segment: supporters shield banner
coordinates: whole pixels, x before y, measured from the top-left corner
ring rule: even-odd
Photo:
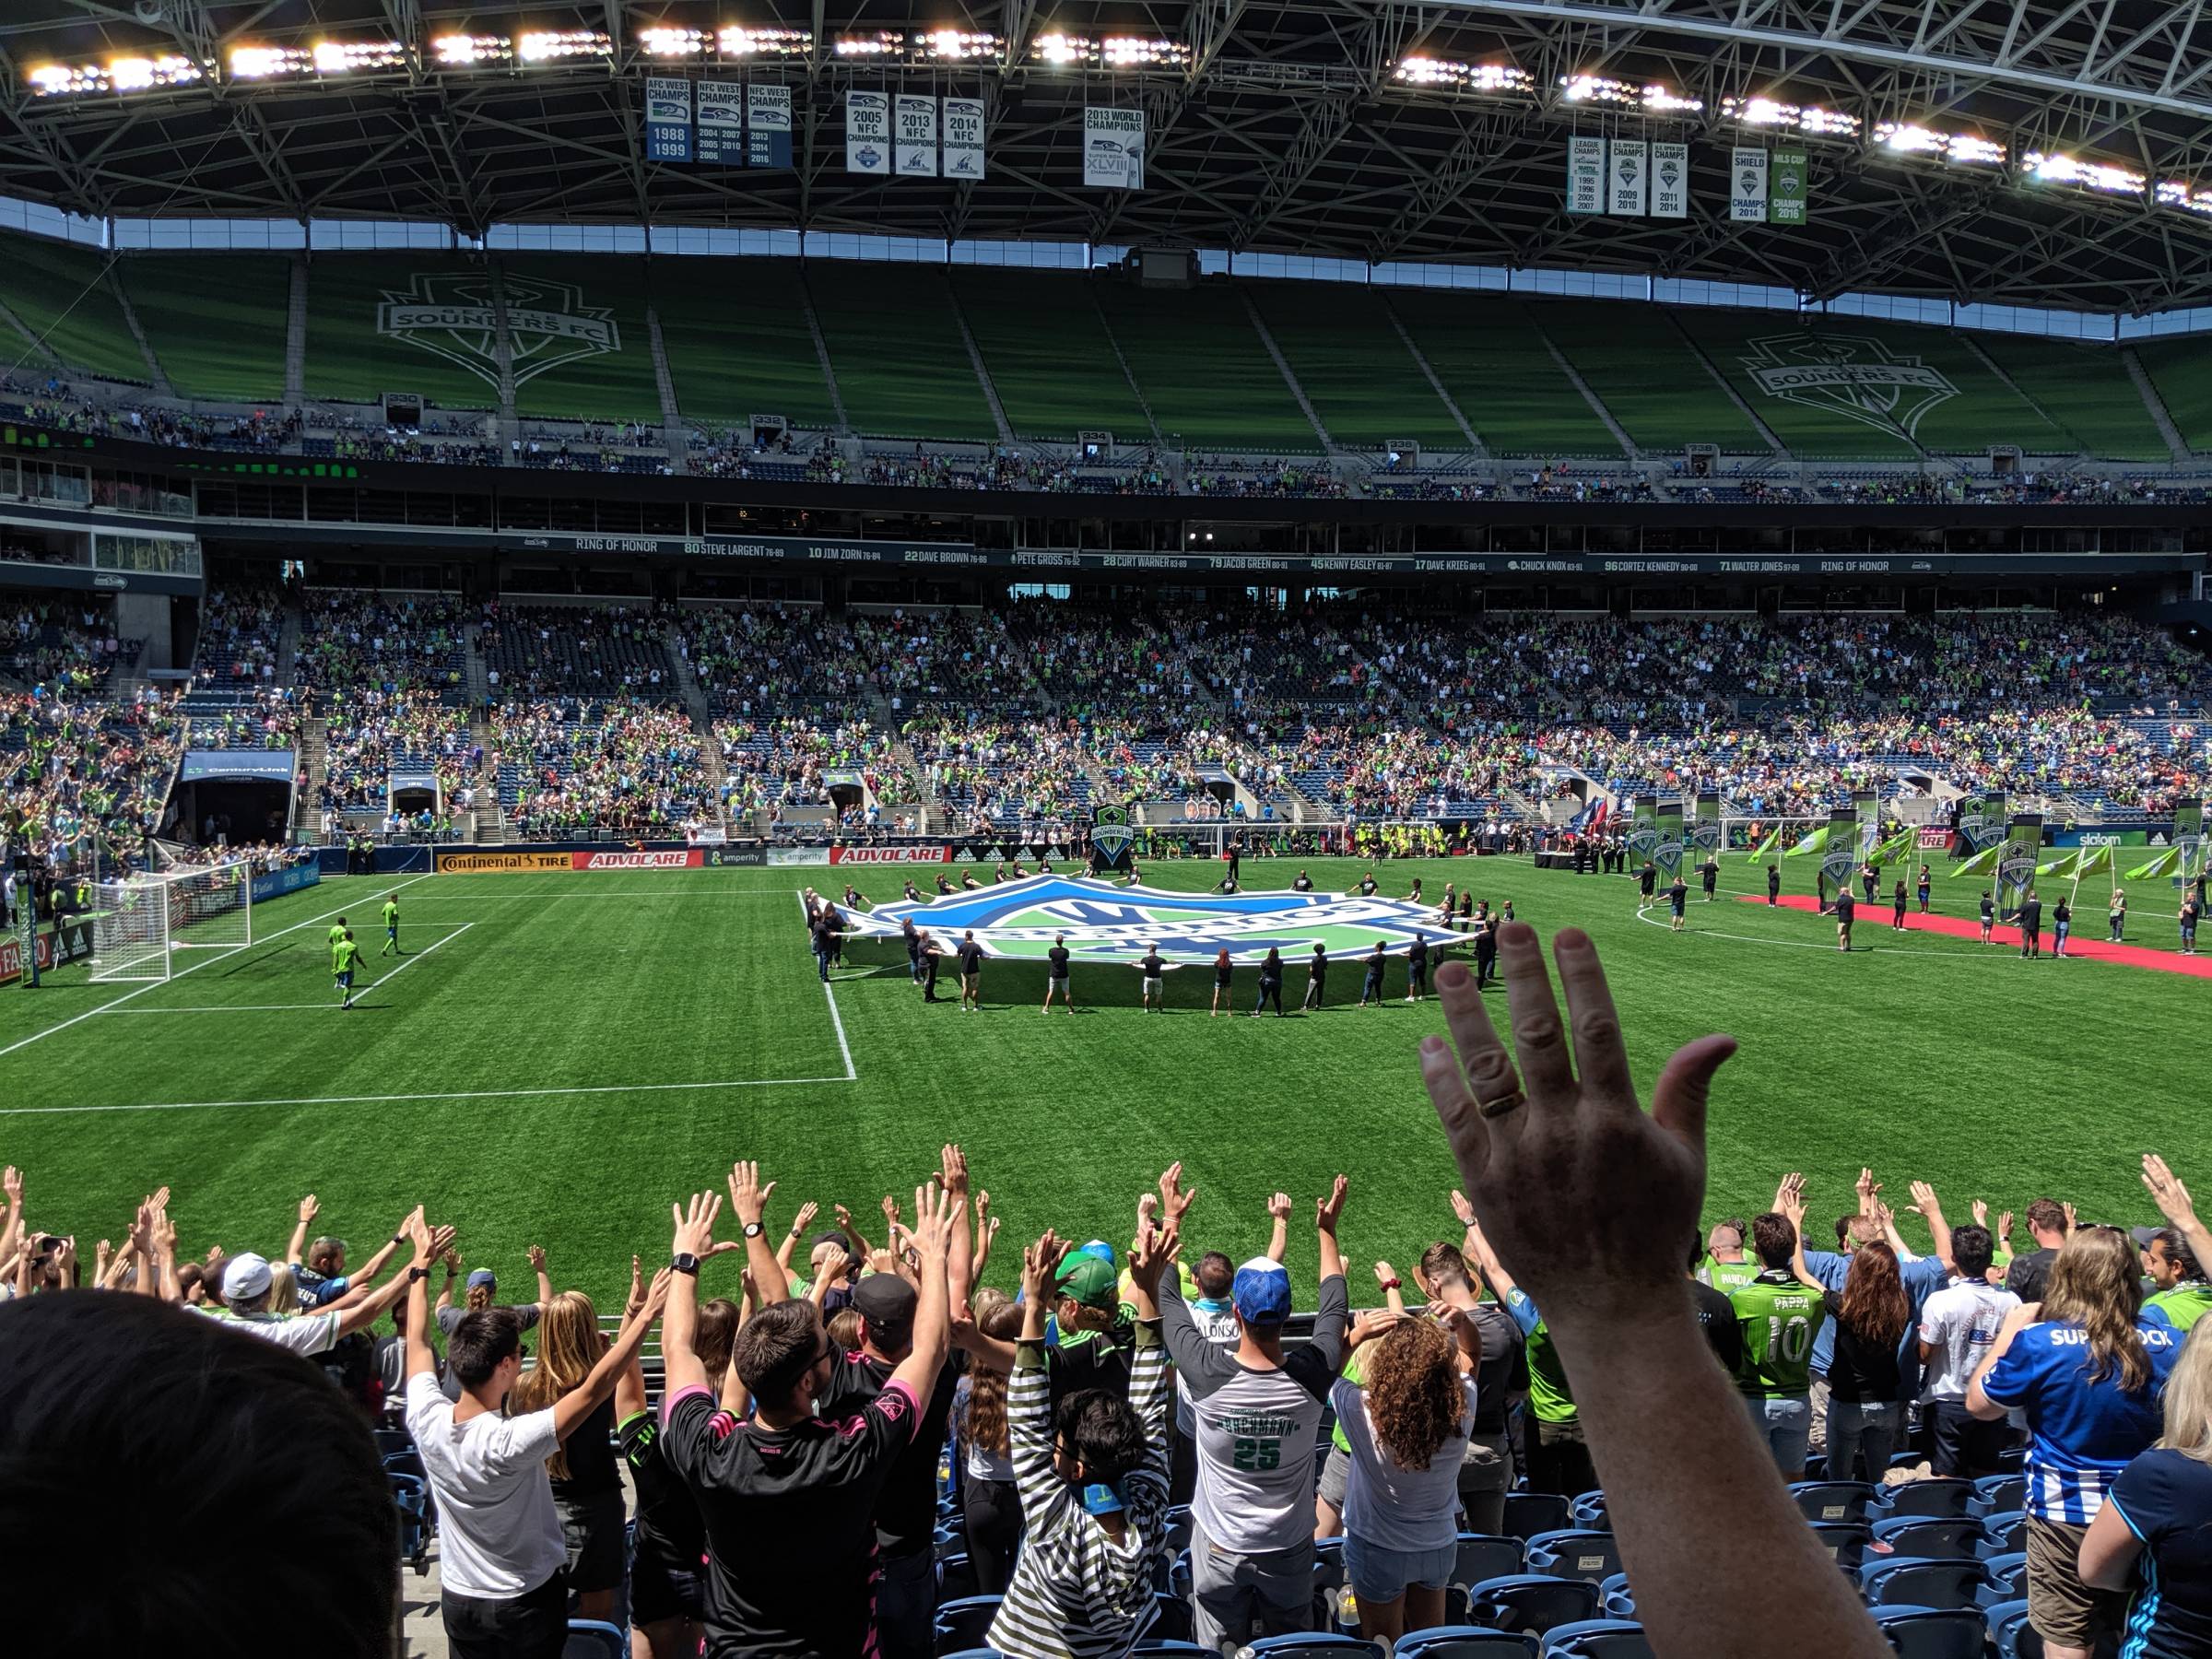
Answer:
[[[935,97],[900,94],[895,100],[896,138],[894,170],[899,176],[935,178],[938,171],[938,101]]]
[[[699,82],[697,113],[697,159],[700,164],[742,167],[747,165],[744,126],[746,88],[740,83],[710,80]]]
[[[1730,221],[1735,222],[1764,222],[1767,218],[1768,190],[1768,153],[1762,148],[1737,147],[1733,150],[1730,172]]]
[[[1779,225],[1804,225],[1807,220],[1808,153],[1801,148],[1779,148],[1774,152],[1769,208],[1770,222]]]
[[[892,152],[888,95],[881,92],[853,90],[846,94],[846,161],[848,172],[888,176],[891,171]]]
[[[1571,215],[1596,215],[1604,210],[1606,189],[1606,142],[1603,137],[1576,135],[1569,140],[1566,210]]]
[[[793,165],[793,134],[792,94],[788,86],[751,85],[747,88],[747,163],[754,168],[790,170]]]
[[[1259,890],[1236,894],[1179,892],[1060,875],[1041,875],[922,900],[888,902],[850,919],[851,936],[896,942],[906,919],[942,940],[957,940],[971,929],[987,957],[1041,961],[1058,935],[1077,961],[1135,965],[1150,948],[1174,964],[1209,964],[1223,948],[1238,964],[1255,965],[1274,947],[1294,967],[1307,962],[1316,943],[1336,959],[1361,959],[1381,946],[1386,955],[1402,956],[1418,938],[1433,947],[1467,941],[1433,923],[1434,904],[1347,895]]]
[[[1144,185],[1145,115],[1142,108],[1086,107],[1084,111],[1084,184],[1091,187],[1140,190]]]
[[[692,135],[692,84],[688,78],[650,76],[646,80],[646,158],[651,160],[686,162],[693,159]]]
[[[1645,214],[1649,182],[1648,143],[1615,139],[1610,144],[1607,171],[1607,213],[1617,217],[1641,217]]]
[[[985,175],[984,135],[984,105],[982,100],[949,98],[943,100],[943,175],[949,179],[982,180]]]
[[[1651,217],[1683,218],[1688,215],[1689,173],[1688,146],[1679,143],[1653,143],[1651,147]]]

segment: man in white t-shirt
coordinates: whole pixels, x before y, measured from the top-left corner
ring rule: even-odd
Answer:
[[[244,1334],[267,1341],[304,1357],[325,1353],[343,1336],[365,1328],[400,1299],[409,1282],[406,1274],[398,1275],[369,1296],[343,1309],[294,1316],[281,1315],[270,1308],[273,1273],[267,1259],[254,1253],[245,1253],[227,1259],[222,1268],[222,1302],[202,1305],[203,1313]]]
[[[613,1391],[665,1303],[668,1271],[657,1274],[648,1299],[580,1385],[548,1408],[512,1418],[501,1415],[507,1396],[521,1371],[521,1323],[511,1309],[491,1308],[465,1315],[447,1339],[447,1363],[462,1386],[459,1403],[449,1402],[440,1388],[429,1338],[428,1265],[452,1241],[450,1229],[432,1238],[417,1214],[412,1221],[417,1251],[406,1304],[406,1418],[439,1511],[441,1556],[441,1613],[453,1659],[559,1659],[567,1640],[567,1554],[560,1517],[553,1500],[545,1461]]]
[[[1918,1351],[1924,1369],[1920,1395],[1933,1472],[1936,1476],[1972,1477],[1998,1472],[1997,1457],[2014,1439],[2006,1422],[1978,1420],[1966,1410],[1965,1400],[1971,1378],[1994,1342],[2007,1312],[2021,1302],[2012,1291],[1986,1281],[1992,1258],[1992,1239],[1987,1228],[1971,1225],[1951,1230],[1951,1250],[1957,1272],[1949,1283],[1928,1297],[1921,1316]]]

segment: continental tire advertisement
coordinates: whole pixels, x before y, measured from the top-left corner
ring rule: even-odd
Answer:
[[[569,853],[481,851],[435,852],[433,870],[441,874],[532,873],[572,870],[579,855]]]

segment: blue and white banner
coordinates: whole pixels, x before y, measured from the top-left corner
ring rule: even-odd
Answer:
[[[846,94],[846,161],[848,172],[888,176],[891,169],[892,151],[888,96],[883,92],[852,90]]]
[[[321,877],[320,863],[311,862],[253,877],[251,893],[253,902],[257,903],[319,884]]]
[[[793,167],[793,123],[791,88],[782,85],[750,85],[747,90],[747,159],[751,167],[789,170]]]
[[[187,782],[204,780],[267,780],[289,782],[296,774],[296,751],[284,749],[192,749],[184,754],[178,781]]]
[[[1135,963],[1151,949],[1176,965],[1211,963],[1224,947],[1236,964],[1255,965],[1274,947],[1296,964],[1309,961],[1316,943],[1340,960],[1365,959],[1380,946],[1387,956],[1403,956],[1418,938],[1432,947],[1471,941],[1439,924],[1436,906],[1379,897],[1287,891],[1222,893],[1167,891],[1088,877],[1039,876],[913,902],[891,902],[846,917],[849,929],[858,936],[897,938],[907,917],[950,949],[971,929],[988,957],[1041,961],[1058,935],[1078,961]]]
[[[743,83],[703,80],[698,86],[697,159],[701,164],[744,167],[748,162],[744,131],[747,88]]]
[[[984,104],[982,100],[947,98],[943,100],[943,175],[949,179],[982,180],[985,175],[984,132]]]
[[[896,136],[895,171],[899,176],[935,178],[938,171],[938,100],[933,97],[899,94],[895,100]]]
[[[646,81],[646,157],[650,160],[688,162],[693,159],[692,130],[692,84],[688,78],[649,76]]]
[[[1085,186],[1140,190],[1144,186],[1145,112],[1141,108],[1084,107],[1084,182]]]

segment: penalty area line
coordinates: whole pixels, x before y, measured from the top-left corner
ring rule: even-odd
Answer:
[[[295,1011],[339,1011],[340,1005],[328,1001],[278,1005],[222,1004],[166,1006],[150,1006],[116,1010],[117,1017],[137,1017],[158,1015]],[[477,924],[461,924],[419,951],[405,958],[398,966],[360,988],[358,995],[364,996],[383,985]]]
[[[629,1085],[567,1086],[486,1090],[232,1100],[129,1104],[0,1108],[0,1117],[106,1112],[157,1112],[275,1106],[288,1107],[335,1104],[382,1104],[712,1090],[761,1087],[791,1087],[842,1084],[858,1080],[851,1077],[818,1077]]]

